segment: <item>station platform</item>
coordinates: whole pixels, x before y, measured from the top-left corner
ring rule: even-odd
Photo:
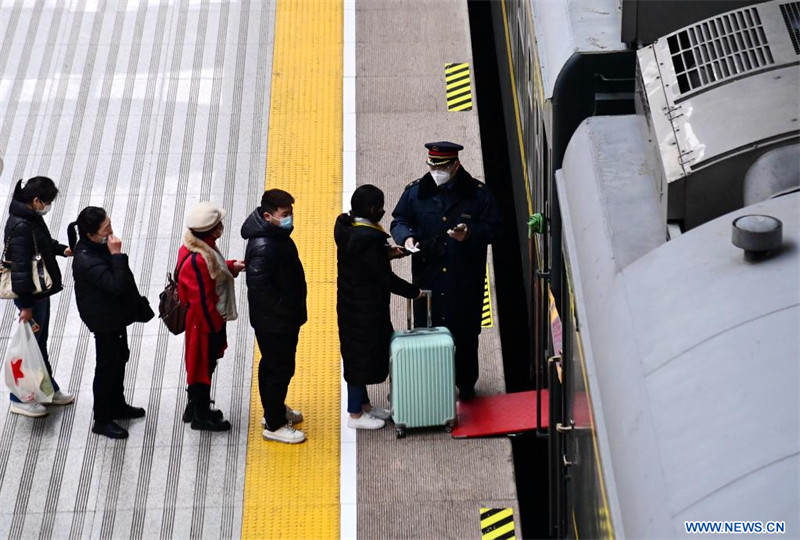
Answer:
[[[243,257],[245,244],[238,231],[266,188],[279,187],[295,195],[295,239],[307,273],[309,320],[300,333],[296,373],[286,402],[304,412],[307,443],[292,445],[263,441],[256,372],[259,355],[248,319],[245,279],[236,280],[239,320],[227,324],[228,348],[215,373],[212,397],[233,426],[226,434],[194,431],[180,419],[186,403],[183,336],[172,336],[157,319],[128,328],[131,356],[125,382],[127,401],[148,411],[144,419],[124,422],[131,437],[117,442],[91,433],[95,342],[77,314],[70,261],[60,259],[65,289],[52,298],[49,349],[56,381],[76,397],[74,404],[49,408],[46,418],[33,419],[10,413],[7,398],[0,399],[0,538],[482,538],[481,509],[512,509],[516,532],[520,530],[511,446],[507,438],[455,439],[443,430],[420,430],[398,441],[391,425],[371,433],[347,428],[336,319],[336,255],[332,226],[358,184],[373,183],[387,193],[385,224],[405,185],[426,172],[424,141],[452,140],[465,145],[460,161],[474,177],[484,180],[477,107],[448,107],[447,66],[472,63],[467,4],[457,0],[63,0],[0,0],[0,205],[5,219],[15,180],[42,174],[53,178],[61,192],[46,220],[54,237],[65,243],[67,226],[87,204],[108,210],[141,290],[155,306],[180,248],[186,211],[201,200],[212,200],[228,210],[220,250],[231,258]],[[504,393],[498,310],[491,308],[480,341],[481,375],[476,389],[480,396]],[[0,307],[0,350],[5,354],[18,312],[9,300]],[[387,406],[388,384],[369,387],[374,406]],[[397,329],[405,324],[405,301],[392,299],[393,322]],[[410,261],[395,261],[394,271],[410,280]],[[491,306],[496,306],[491,258],[487,275]]]

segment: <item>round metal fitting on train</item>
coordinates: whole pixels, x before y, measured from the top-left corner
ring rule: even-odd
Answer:
[[[782,242],[782,222],[773,216],[753,214],[738,217],[732,223],[732,243],[745,251],[745,257],[749,259],[761,256],[767,252],[779,248]]]

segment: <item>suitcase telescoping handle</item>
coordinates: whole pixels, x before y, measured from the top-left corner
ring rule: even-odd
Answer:
[[[421,294],[426,297],[427,309],[427,326],[428,328],[432,327],[432,314],[431,307],[432,295],[432,291],[428,290],[421,290]],[[412,305],[413,299],[407,298],[407,326],[408,330],[412,330]]]

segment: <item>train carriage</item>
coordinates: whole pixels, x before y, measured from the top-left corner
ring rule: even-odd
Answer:
[[[520,230],[521,246],[531,318],[532,366],[539,394],[549,396],[549,429],[538,430],[549,438],[550,532],[559,537],[657,537],[682,535],[684,520],[785,520],[786,529],[800,533],[796,517],[798,475],[798,336],[788,328],[800,327],[797,258],[800,163],[797,98],[800,13],[797,2],[672,2],[681,15],[663,16],[665,4],[642,2],[501,2],[494,7],[495,31],[506,38],[497,60],[508,65],[504,102],[516,120],[507,130],[509,145],[519,145],[521,164],[513,178],[518,216],[531,215],[530,231]],[[763,212],[782,220],[786,244],[758,262],[731,244],[731,222],[738,216]]]

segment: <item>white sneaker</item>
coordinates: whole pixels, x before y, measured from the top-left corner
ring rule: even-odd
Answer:
[[[74,402],[74,395],[68,393],[61,390],[59,390],[54,393],[52,400],[49,404],[56,405],[65,405]]]
[[[381,419],[373,417],[370,413],[364,413],[358,418],[348,417],[347,423],[348,427],[355,429],[368,429],[373,430],[383,428],[385,425],[385,421]]]
[[[293,424],[297,424],[303,422],[304,418],[302,412],[293,409],[287,405],[286,408],[286,420]]]
[[[274,431],[264,429],[262,435],[265,440],[270,440],[292,444],[301,443],[307,438],[303,432],[294,428],[289,425],[286,425]]]
[[[372,407],[369,411],[365,411],[371,416],[375,418],[383,420],[387,420],[391,418],[392,412],[386,409],[377,407]]]
[[[35,402],[21,403],[23,402],[11,402],[10,408],[10,412],[30,417],[39,417],[46,416],[48,412],[45,406],[39,403]]]

